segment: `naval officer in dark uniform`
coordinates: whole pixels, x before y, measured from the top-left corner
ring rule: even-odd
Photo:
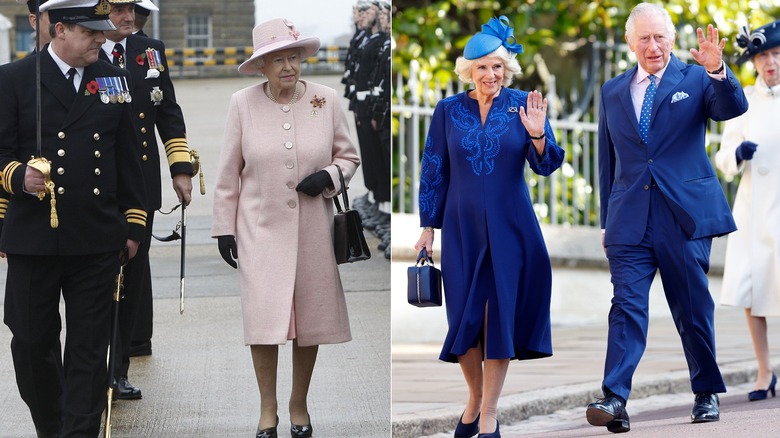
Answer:
[[[148,256],[152,235],[154,212],[162,206],[162,184],[160,168],[161,158],[155,132],[155,125],[164,145],[173,188],[179,200],[189,204],[191,197],[193,167],[191,163],[183,114],[177,102],[164,53],[165,49],[163,42],[133,34],[135,18],[134,9],[140,0],[108,0],[111,5],[110,19],[116,30],[105,32],[106,38],[100,58],[128,71],[132,80],[131,94],[134,98],[131,104],[132,112],[140,146],[135,149],[140,160],[147,191],[147,232],[136,257],[125,268],[125,296],[120,307],[120,339],[121,363],[116,378],[118,399],[137,399],[142,397],[142,392],[128,381],[129,359],[134,333],[146,333],[145,340],[150,342],[152,331],[152,302],[151,279]]]
[[[13,334],[11,348],[19,391],[28,406],[39,437],[97,437],[106,400],[107,374],[106,359],[110,330],[114,280],[121,262],[134,256],[145,234],[146,217],[145,194],[130,110],[127,73],[97,59],[105,38],[102,31],[114,28],[108,19],[110,7],[106,0],[50,0],[41,7],[49,13],[52,42],[38,54],[0,67],[0,186],[11,195],[0,239],[0,250],[7,254],[8,265],[4,320]],[[45,175],[28,161],[36,155],[36,58],[40,59],[42,119],[40,155],[50,163],[51,191],[45,190]],[[66,314],[66,340],[63,358],[58,350],[62,322],[59,312],[60,293],[64,298]],[[43,190],[45,195],[42,201],[36,195]]]

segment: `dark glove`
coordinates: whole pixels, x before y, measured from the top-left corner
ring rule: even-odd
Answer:
[[[738,163],[744,160],[751,160],[757,148],[757,144],[749,141],[743,141],[740,145],[736,150],[736,157]]]
[[[325,188],[329,186],[333,186],[333,183],[329,173],[325,170],[321,170],[304,178],[296,187],[296,191],[302,192],[312,197],[320,195]]]
[[[237,244],[234,235],[224,235],[222,236],[217,236],[219,252],[226,263],[236,269],[237,269]]]

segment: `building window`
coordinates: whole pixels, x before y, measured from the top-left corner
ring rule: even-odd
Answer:
[[[191,15],[187,17],[185,33],[186,37],[186,48],[203,48],[212,46],[212,29],[211,16],[205,15]]]
[[[31,52],[35,47],[35,31],[30,27],[28,15],[19,15],[15,17],[16,35],[15,48],[17,52]]]

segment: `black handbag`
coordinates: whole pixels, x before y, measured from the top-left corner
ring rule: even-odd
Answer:
[[[342,190],[341,193],[344,205],[344,211],[337,196],[333,198],[337,211],[334,217],[334,248],[337,264],[350,263],[369,259],[371,256],[363,231],[362,222],[359,213],[355,210],[350,210],[346,186],[341,168],[337,165],[340,182]]]
[[[407,271],[408,285],[408,300],[409,304],[419,307],[442,306],[442,282],[441,271],[433,265],[433,260],[428,255],[424,247],[420,252],[414,266],[408,267]]]

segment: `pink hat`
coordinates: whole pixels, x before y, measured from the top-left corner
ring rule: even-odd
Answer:
[[[301,38],[293,23],[288,20],[279,18],[268,21],[257,25],[253,31],[253,42],[254,50],[252,56],[239,66],[238,71],[243,74],[254,74],[259,73],[255,60],[264,55],[275,51],[299,47],[304,48],[304,57],[308,57],[313,55],[320,49],[320,40],[315,37]]]

